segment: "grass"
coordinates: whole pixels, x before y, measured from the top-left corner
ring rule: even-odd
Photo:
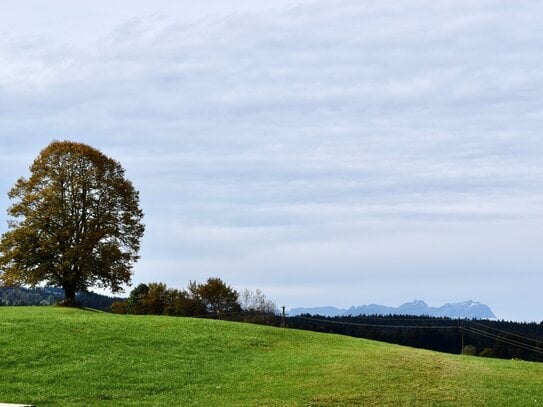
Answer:
[[[451,355],[346,337],[220,321],[183,318],[143,316],[121,316],[82,310],[50,307],[0,307],[0,403],[31,403],[37,406],[178,406],[312,406],[403,405],[520,406],[543,405],[543,364]]]

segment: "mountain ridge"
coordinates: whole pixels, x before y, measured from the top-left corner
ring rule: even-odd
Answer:
[[[305,314],[319,315],[333,317],[337,316],[378,315],[405,315],[442,317],[457,318],[484,319],[496,319],[495,315],[490,308],[485,304],[471,300],[455,303],[447,303],[438,307],[431,307],[421,300],[414,300],[396,307],[374,304],[361,305],[343,309],[331,306],[315,307],[302,307],[292,308],[289,312],[290,316]]]

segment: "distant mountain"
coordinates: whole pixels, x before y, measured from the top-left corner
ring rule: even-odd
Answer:
[[[424,301],[418,300],[405,303],[398,307],[393,307],[373,304],[358,306],[354,306],[347,309],[340,309],[332,306],[308,308],[294,308],[289,311],[290,316],[305,314],[328,316],[339,316],[378,315],[413,315],[418,316],[425,315],[437,317],[462,318],[475,319],[495,319],[496,317],[488,306],[478,302],[471,301],[466,301],[458,303],[451,303],[445,304],[439,307],[430,307]]]

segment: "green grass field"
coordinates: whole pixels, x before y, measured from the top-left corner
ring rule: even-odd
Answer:
[[[32,403],[38,406],[97,406],[101,405],[176,406],[306,406],[405,405],[520,406],[543,405],[543,364],[443,354],[347,337],[211,320],[145,316],[121,316],[89,311],[51,307],[0,307],[0,403]]]

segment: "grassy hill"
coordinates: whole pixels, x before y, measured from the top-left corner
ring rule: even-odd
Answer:
[[[399,405],[508,405],[543,405],[543,364],[450,355],[346,337],[220,321],[182,318],[142,316],[122,316],[89,311],[51,307],[0,307],[0,402],[32,403],[39,406],[93,405],[196,406],[304,406]]]

